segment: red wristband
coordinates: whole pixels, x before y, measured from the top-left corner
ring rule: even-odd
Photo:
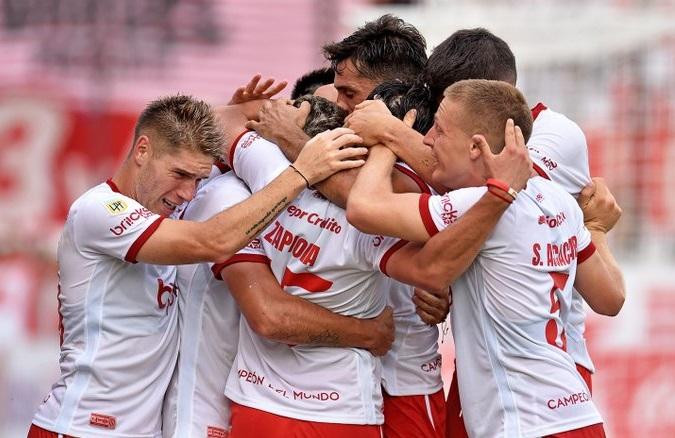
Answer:
[[[500,180],[492,178],[488,178],[486,184],[489,187],[495,187],[505,192],[515,200],[516,196],[517,196],[517,192],[506,183]]]
[[[508,197],[502,195],[495,191],[490,187],[488,187],[488,192],[492,194],[505,202],[509,204],[510,204],[514,201]]]

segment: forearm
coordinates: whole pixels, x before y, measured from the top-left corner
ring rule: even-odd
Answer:
[[[289,167],[269,184],[246,200],[216,215],[208,221],[201,223],[197,230],[192,237],[201,246],[207,249],[208,253],[207,261],[221,262],[228,259],[237,251],[242,248],[264,229],[306,186],[305,180],[295,171]]]
[[[609,247],[606,233],[594,230],[590,230],[592,240],[596,248],[596,251],[603,261],[608,272],[614,284],[614,289],[621,292],[621,298],[625,298],[625,286],[622,272]]]
[[[332,312],[318,305],[297,297],[287,295],[289,299],[282,303],[275,303],[275,316],[266,335],[270,339],[285,343],[332,347],[352,347],[368,349],[372,347],[376,341],[373,337],[374,333],[368,326],[369,321],[341,315]]]
[[[381,137],[382,143],[392,151],[395,155],[413,169],[415,173],[419,176],[439,193],[443,193],[448,190],[443,187],[433,183],[431,176],[436,165],[436,161],[433,155],[431,148],[423,144],[423,135],[412,129],[401,124],[394,126],[394,129],[382,132]]]

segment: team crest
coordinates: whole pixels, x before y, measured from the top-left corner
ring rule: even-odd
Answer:
[[[128,209],[128,205],[126,201],[122,199],[115,199],[105,202],[106,209],[110,215],[114,216],[125,213]]]

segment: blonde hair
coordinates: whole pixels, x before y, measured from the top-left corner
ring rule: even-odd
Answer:
[[[143,110],[135,126],[134,139],[134,144],[143,133],[154,135],[164,140],[159,149],[160,153],[169,150],[175,151],[182,148],[198,151],[215,159],[221,159],[224,140],[223,132],[211,108],[207,103],[185,95],[163,97],[152,102]]]
[[[504,147],[504,130],[506,122],[509,118],[513,119],[515,124],[521,128],[526,143],[531,135],[533,121],[530,109],[524,96],[517,88],[505,82],[493,80],[472,80],[460,80],[444,90],[444,97],[462,104],[463,119],[469,134],[481,134],[485,136],[493,153],[499,153]]]

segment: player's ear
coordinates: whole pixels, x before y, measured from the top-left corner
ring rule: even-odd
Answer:
[[[152,147],[149,138],[145,135],[140,135],[133,146],[132,153],[133,158],[136,164],[143,165],[152,155]]]
[[[469,156],[472,161],[479,159],[483,153],[483,150],[487,144],[484,136],[479,134],[480,135],[473,135],[469,141],[467,147],[468,145]]]

